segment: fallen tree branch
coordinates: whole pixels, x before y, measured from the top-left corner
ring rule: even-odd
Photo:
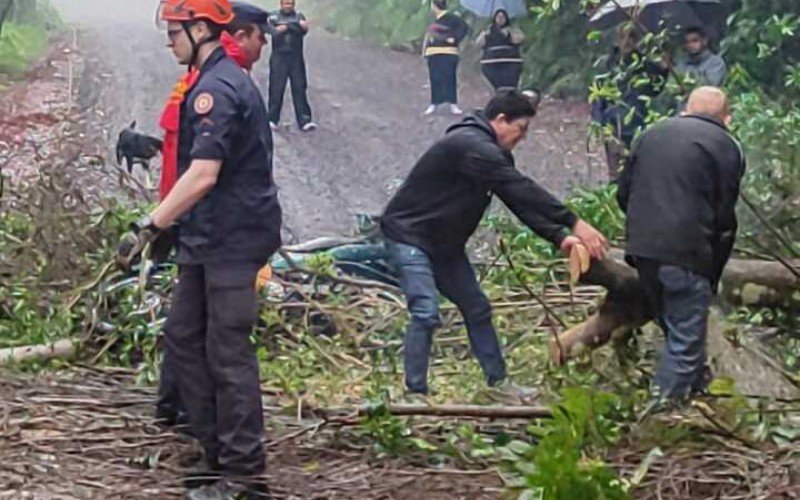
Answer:
[[[66,358],[72,356],[77,348],[76,343],[72,340],[58,340],[52,344],[24,346],[0,349],[0,366],[4,366],[25,361],[34,360],[46,360],[56,358]]]
[[[528,419],[535,418],[551,418],[552,414],[549,408],[534,406],[493,406],[448,404],[444,405],[409,404],[391,404],[384,406],[363,406],[356,408],[343,408],[315,409],[314,412],[327,416],[338,414],[368,416],[385,409],[389,414],[397,416],[422,416],[480,418]]]
[[[619,338],[648,323],[653,317],[636,269],[621,262],[624,257],[622,250],[612,250],[604,261],[593,261],[590,268],[580,279],[581,283],[602,286],[609,291],[601,303],[598,311],[583,322],[563,332],[550,342],[551,359],[557,366],[587,350],[592,350],[604,345],[614,338]],[[754,285],[760,301],[762,295],[768,296],[772,294],[791,299],[800,287],[800,279],[786,270],[783,264],[771,261],[732,259],[725,268],[722,278],[722,294],[731,299],[749,300],[742,296],[748,285]],[[759,292],[758,286],[772,292],[767,294]],[[749,291],[746,295],[755,295]]]
[[[542,297],[531,289],[526,282],[522,274],[514,264],[503,238],[501,237],[499,241],[500,250],[519,283],[527,293],[543,307],[547,316],[555,321],[563,328],[567,327],[566,323],[552,309]]]
[[[278,252],[288,263],[292,270],[298,272],[312,276],[317,276],[331,281],[335,283],[358,288],[374,288],[396,293],[401,291],[398,287],[385,283],[374,280],[352,278],[344,276],[331,276],[317,272],[312,269],[306,268],[298,264],[288,253],[281,249]]]

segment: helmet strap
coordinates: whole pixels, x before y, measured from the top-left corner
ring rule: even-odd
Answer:
[[[203,40],[197,41],[192,34],[190,29],[194,22],[188,21],[181,22],[182,27],[188,38],[192,47],[192,53],[188,67],[189,71],[196,66],[199,56],[199,52],[202,46],[213,41],[217,40],[217,37],[212,36]]]

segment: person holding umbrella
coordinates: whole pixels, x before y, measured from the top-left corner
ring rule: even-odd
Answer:
[[[601,98],[592,102],[592,120],[604,128],[610,128],[610,134],[605,141],[605,147],[608,165],[609,180],[616,181],[624,159],[637,133],[644,128],[647,112],[647,101],[659,95],[664,87],[669,71],[666,65],[647,59],[639,50],[639,44],[643,34],[637,29],[623,24],[617,31],[617,44],[602,64],[603,76],[599,79],[609,81],[618,88],[619,99],[615,100]]]
[[[428,63],[431,93],[431,103],[424,114],[429,115],[434,114],[441,105],[448,105],[452,114],[459,115],[463,113],[457,103],[457,71],[460,52],[459,47],[469,30],[468,25],[459,17],[447,11],[447,0],[432,0],[431,7],[435,20],[429,27],[425,39],[423,53]]]
[[[508,12],[504,9],[496,9],[490,27],[481,32],[477,40],[477,45],[483,49],[483,56],[481,60],[482,72],[489,81],[496,92],[505,89],[514,89],[518,87],[522,72],[523,62],[521,52],[521,47],[525,39],[524,33],[516,27],[512,26]]]

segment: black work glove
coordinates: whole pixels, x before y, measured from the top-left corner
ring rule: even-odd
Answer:
[[[118,245],[116,260],[119,267],[126,272],[130,272],[132,267],[141,261],[143,252],[148,248],[148,253],[144,258],[160,261],[166,259],[174,243],[174,230],[161,230],[155,226],[150,218],[147,217],[140,222],[131,224],[130,231],[123,235]]]

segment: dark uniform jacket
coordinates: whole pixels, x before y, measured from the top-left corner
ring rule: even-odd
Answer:
[[[383,232],[389,239],[421,248],[430,258],[446,258],[463,252],[466,242],[476,229],[494,194],[500,197],[517,217],[539,235],[559,245],[578,218],[546,191],[516,169],[513,156],[498,146],[496,136],[489,122],[481,114],[476,114],[449,128],[446,136],[430,148],[415,165],[406,181],[390,202],[381,220]]]
[[[282,11],[277,11],[270,15],[270,25],[274,27],[286,25],[289,30],[283,33],[272,32],[272,54],[280,54],[303,55],[304,39],[308,32],[301,27],[300,22],[307,19],[302,13],[295,11],[288,14]]]
[[[425,41],[424,56],[443,55],[459,55],[459,46],[469,31],[469,27],[463,19],[456,15],[451,13],[444,13],[429,26]]]
[[[220,48],[212,53],[201,69],[201,77],[182,103],[178,160],[178,175],[184,175],[193,160],[223,160],[216,186],[179,221],[179,264],[206,264],[225,261],[242,261],[265,262],[280,246],[281,212],[272,170],[273,146],[266,110],[259,91],[249,76]]]
[[[731,253],[737,229],[735,207],[739,193],[740,181],[745,171],[745,159],[740,147],[723,125],[711,118],[702,116],[684,116],[665,120],[654,125],[644,132],[635,145],[629,163],[619,180],[618,202],[627,215],[627,254],[681,267],[706,277],[716,284]]]

